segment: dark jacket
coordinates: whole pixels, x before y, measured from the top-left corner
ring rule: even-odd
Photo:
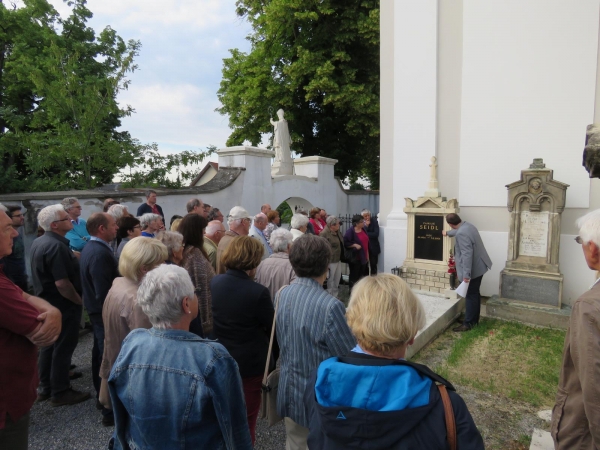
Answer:
[[[381,252],[379,240],[379,226],[376,218],[371,215],[371,221],[369,225],[364,227],[363,229],[367,234],[369,238],[369,255],[374,257],[380,254]]]
[[[401,360],[391,360],[353,352],[344,357],[326,359],[313,374],[312,381],[308,386],[304,397],[309,419],[308,447],[312,450],[373,449],[411,449],[444,450],[448,449],[443,402],[435,382],[446,385],[453,406],[457,432],[457,447],[461,450],[477,450],[484,449],[483,441],[464,402],[449,382],[422,365]]]
[[[90,240],[82,250],[80,258],[80,268],[83,296],[83,303],[89,314],[101,314],[104,302],[114,280],[118,275],[118,268],[117,261],[111,249],[104,243],[94,240]]]
[[[362,242],[355,231],[353,226],[350,226],[344,235],[344,246],[349,249],[353,244],[357,244],[361,246],[361,250],[352,249],[353,257],[351,261],[347,261],[350,263],[356,263],[360,262],[361,265],[367,264],[368,261],[366,257],[366,253]],[[365,232],[364,229],[363,227],[363,232]]]
[[[137,214],[136,214],[138,217],[144,214],[153,212],[151,207],[146,203],[143,203],[138,207]],[[164,214],[162,208],[158,204],[154,205],[156,206],[158,210],[160,215],[163,217],[163,222],[164,220]]]
[[[225,347],[238,364],[241,377],[246,378],[263,375],[265,367],[274,313],[274,309],[269,290],[264,286],[255,282],[243,271],[228,269],[225,274],[215,276],[211,282],[213,321],[213,334],[217,341]],[[274,356],[278,356],[278,350],[273,349]]]

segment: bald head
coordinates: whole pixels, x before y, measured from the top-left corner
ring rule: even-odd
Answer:
[[[221,221],[217,220],[212,220],[214,221],[209,222],[205,230],[205,235],[215,243],[218,244],[226,231],[224,225]]]
[[[258,229],[262,231],[265,229],[268,223],[268,219],[266,215],[263,213],[258,213],[254,218],[254,226]]]
[[[269,204],[265,204],[261,206],[261,213],[266,214],[264,215],[268,214],[271,210],[271,205]]]

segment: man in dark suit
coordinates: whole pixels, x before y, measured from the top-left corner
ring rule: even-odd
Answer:
[[[368,248],[370,271],[371,276],[377,276],[377,271],[378,257],[381,252],[379,240],[379,226],[376,218],[373,218],[371,213],[368,209],[364,209],[361,213],[365,222],[363,230],[366,232],[369,239],[369,250]]]
[[[102,318],[102,310],[105,299],[112,285],[113,280],[118,276],[118,269],[117,262],[109,243],[116,238],[118,227],[113,216],[106,213],[95,213],[87,220],[87,229],[91,236],[89,241],[82,251],[80,259],[81,276],[83,292],[83,302],[91,321],[94,335],[94,344],[92,352],[92,378],[98,397],[101,381],[99,375],[100,368],[102,361],[104,346],[104,326]],[[102,408],[102,425],[109,426],[114,425],[114,418],[110,410]]]
[[[157,203],[157,196],[156,191],[152,190],[147,190],[145,194],[147,199],[146,203],[141,204],[138,208],[136,216],[139,217],[147,213],[153,213],[162,216],[164,223],[164,214],[162,209]]]
[[[467,222],[463,222],[460,217],[456,214],[451,213],[446,216],[446,221],[452,230],[448,231],[442,231],[443,236],[455,237],[455,253],[456,267],[458,274],[458,278],[468,284],[468,288],[466,296],[466,308],[465,319],[463,324],[453,329],[456,332],[468,331],[479,322],[481,297],[479,292],[483,275],[492,267],[492,263],[483,244],[480,234],[475,226]]]

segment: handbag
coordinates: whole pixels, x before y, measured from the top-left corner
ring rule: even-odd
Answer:
[[[342,261],[349,264],[350,263],[354,261],[355,257],[355,251],[353,248],[349,248],[344,246],[344,253],[343,251],[344,258],[342,258],[346,261]]]
[[[457,450],[457,436],[455,418],[450,398],[449,397],[446,386],[438,383],[438,388],[440,393],[444,408],[447,437],[448,442],[450,450]]]
[[[276,316],[281,292],[287,285],[281,288],[276,294],[275,309],[266,363],[262,384],[260,418],[267,418],[270,427],[284,419],[277,414],[277,404],[278,388],[280,373],[280,369],[277,368],[270,373],[268,373],[270,362],[272,355],[272,349],[276,326]]]

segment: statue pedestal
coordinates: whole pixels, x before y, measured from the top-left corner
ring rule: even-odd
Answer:
[[[293,175],[293,162],[285,162],[275,161],[272,166],[271,169],[271,176]]]

